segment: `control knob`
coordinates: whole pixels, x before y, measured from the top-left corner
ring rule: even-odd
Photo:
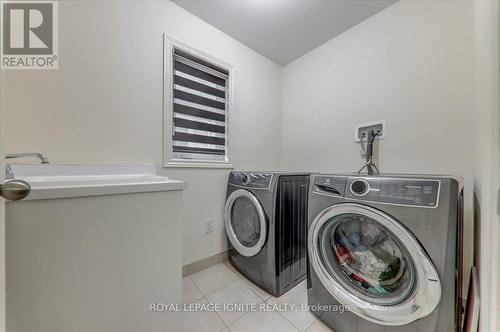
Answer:
[[[369,184],[366,180],[362,179],[356,179],[351,183],[350,188],[352,194],[356,196],[363,196],[367,194],[370,189],[370,185]]]
[[[241,179],[242,183],[242,184],[247,185],[248,185],[250,181],[250,177],[246,174],[243,174]]]

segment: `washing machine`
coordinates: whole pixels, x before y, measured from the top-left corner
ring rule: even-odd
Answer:
[[[460,180],[444,176],[440,177],[413,175],[377,175],[373,176],[347,175],[320,175],[312,175],[309,197],[308,262],[308,299],[309,309],[336,332],[367,331],[460,331],[462,267],[461,263],[462,239],[462,187]]]
[[[307,225],[307,205],[309,178],[309,174],[303,173],[257,172],[238,172],[234,171],[229,174],[225,207],[225,225],[228,241],[230,263],[249,280],[274,296],[280,296],[301,281],[305,279],[307,267],[306,257]]]

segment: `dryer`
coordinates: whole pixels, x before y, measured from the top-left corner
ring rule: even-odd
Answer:
[[[450,177],[438,177],[414,175],[373,176],[357,175],[312,175],[309,198],[308,271],[308,301],[311,311],[336,332],[361,331],[459,331],[461,308],[461,278],[462,187],[458,180]]]
[[[309,174],[305,173],[251,172],[238,172],[234,171],[229,174],[224,216],[229,250],[229,261],[235,268],[251,281],[274,296],[279,296],[293,287],[306,277],[307,206]]]

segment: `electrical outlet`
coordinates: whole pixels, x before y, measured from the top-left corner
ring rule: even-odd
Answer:
[[[214,220],[210,218],[210,219],[205,220],[205,233],[208,234],[208,233],[212,233],[214,229]]]
[[[361,140],[366,141],[369,130],[373,129],[377,135],[375,139],[382,139],[386,138],[386,119],[377,121],[356,125],[354,133],[354,142],[361,142]]]

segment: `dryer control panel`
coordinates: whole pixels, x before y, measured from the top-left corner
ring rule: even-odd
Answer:
[[[436,179],[415,179],[404,177],[361,176],[332,176],[316,175],[314,179],[312,188],[314,193],[324,194],[332,196],[344,197],[349,199],[387,204],[426,207],[437,207],[439,201],[440,185],[440,181]]]
[[[271,184],[273,174],[267,173],[259,173],[237,172],[231,172],[229,176],[229,184],[241,187],[259,189],[269,189]]]

